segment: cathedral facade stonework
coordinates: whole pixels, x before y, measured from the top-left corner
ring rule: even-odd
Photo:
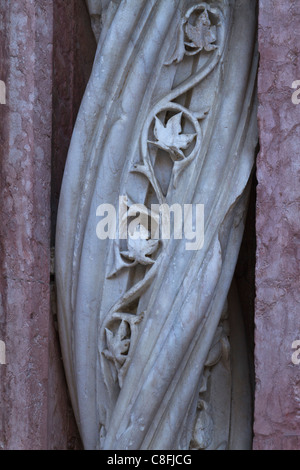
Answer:
[[[0,229],[0,449],[137,449],[180,449],[239,448],[297,450],[300,445],[300,332],[299,319],[300,287],[299,159],[300,8],[298,0],[222,1],[158,1],[39,0],[0,0],[0,190],[2,223]],[[120,196],[127,194],[129,219],[135,215],[129,206],[135,203],[208,204],[215,226],[205,232],[203,252],[184,252],[185,240],[128,242],[112,240],[103,249],[107,266],[94,269],[92,263],[101,241],[96,237],[97,205],[112,202],[115,183]],[[237,260],[244,222],[244,239],[237,267],[239,277],[226,298]],[[91,230],[81,213],[95,215],[94,240],[90,245]],[[106,178],[97,162],[98,136],[102,149]],[[178,280],[185,265],[191,266],[189,284]],[[163,325],[155,311],[162,304],[167,315]],[[202,196],[221,192],[223,184],[224,196],[219,200]],[[164,250],[174,252],[174,266],[168,262]],[[104,290],[94,298],[89,289],[91,285]],[[117,48],[117,36],[131,39]],[[61,194],[71,205],[57,203]],[[229,105],[234,106],[235,115],[225,111]],[[69,207],[74,209],[74,220],[70,221]],[[193,298],[197,287],[204,295]],[[210,170],[209,159],[214,159],[214,171]],[[249,204],[248,223],[243,217]],[[106,39],[114,27],[117,35]],[[238,305],[236,291],[243,291]],[[113,156],[120,150],[119,164]],[[240,126],[233,123],[238,113]],[[255,267],[248,260],[256,256]],[[143,201],[132,199],[143,194]],[[259,57],[255,49],[257,37]]]

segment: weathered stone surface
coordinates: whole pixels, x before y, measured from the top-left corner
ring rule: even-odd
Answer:
[[[261,150],[258,158],[257,167],[258,188],[257,193],[257,251],[256,284],[257,291],[256,306],[256,351],[255,356],[256,376],[255,434],[254,449],[299,449],[300,433],[300,366],[292,363],[292,343],[300,338],[299,308],[300,304],[299,280],[300,276],[300,257],[299,180],[300,164],[299,153],[300,131],[300,105],[292,105],[292,82],[300,79],[300,28],[299,24],[300,6],[298,0],[282,1],[262,0],[260,4],[259,27],[260,66],[258,81],[259,97],[259,121]]]

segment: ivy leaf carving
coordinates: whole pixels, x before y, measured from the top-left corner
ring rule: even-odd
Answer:
[[[118,368],[124,364],[126,360],[126,356],[129,350],[130,342],[129,336],[128,325],[125,321],[122,321],[115,335],[110,329],[106,328],[105,327],[107,345],[107,349],[103,350],[103,354],[106,359],[111,360],[115,365]]]
[[[193,42],[186,44],[190,46],[198,48],[200,52],[203,49],[209,52],[217,48],[217,47],[214,43],[217,38],[216,30],[216,26],[212,26],[207,10],[203,10],[205,11],[198,17],[194,26],[188,22],[185,29],[187,37]]]
[[[129,237],[128,242],[128,251],[121,252],[121,256],[122,255],[130,260],[134,261],[133,266],[137,264],[147,265],[154,264],[155,261],[148,257],[153,254],[158,248],[159,240],[155,240],[149,239],[149,233],[147,229],[143,226],[139,224],[139,237],[135,238]]]
[[[158,141],[152,143],[156,145],[160,148],[168,152],[174,162],[176,161],[183,160],[185,156],[181,149],[187,149],[196,136],[198,134],[181,134],[182,130],[181,122],[182,118],[182,111],[168,120],[166,126],[155,116],[155,121],[154,134],[157,140]]]

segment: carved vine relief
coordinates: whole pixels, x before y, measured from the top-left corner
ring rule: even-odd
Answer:
[[[61,342],[72,402],[85,447],[103,449],[224,449],[250,446],[251,430],[245,342],[238,308],[235,300],[226,302],[241,241],[256,140],[255,83],[257,56],[255,48],[255,2],[218,0],[213,2],[120,0],[108,2],[94,1],[87,2],[95,23],[102,26],[97,31],[98,47],[94,66],[74,131],[64,178],[58,218],[56,264]],[[200,250],[186,251],[183,239],[152,239],[148,225],[152,204],[205,204],[205,240]],[[103,241],[96,238],[96,207],[102,203],[117,205],[121,194],[126,202],[123,213],[126,220],[136,216],[136,206],[140,207],[139,227],[140,239],[117,237]],[[238,376],[233,354],[239,354],[245,371]],[[237,385],[242,379],[246,383],[239,389]]]

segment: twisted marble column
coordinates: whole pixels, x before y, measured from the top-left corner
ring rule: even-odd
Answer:
[[[225,0],[203,3],[185,0],[123,0],[107,2],[88,1],[98,45],[93,71],[78,116],[68,156],[61,195],[57,227],[56,262],[60,334],[65,366],[73,405],[85,449],[222,449],[247,448],[252,444],[245,342],[240,312],[234,291],[228,296],[243,233],[249,186],[257,140],[255,94],[257,55],[255,46],[256,26],[256,1]],[[119,238],[100,240],[96,233],[99,204],[110,204],[117,208],[122,195],[127,198],[126,214],[131,217],[134,204],[141,204],[149,211],[152,204],[204,204],[204,243],[192,250],[187,250],[185,239],[159,239],[156,244],[148,237],[139,245]]]

